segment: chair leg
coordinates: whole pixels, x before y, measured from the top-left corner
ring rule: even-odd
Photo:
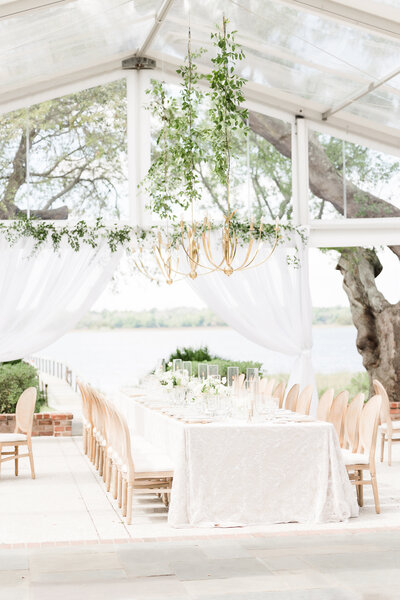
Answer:
[[[34,460],[33,458],[32,445],[30,440],[28,443],[28,451],[30,464],[31,472],[32,479],[35,479]]]
[[[18,458],[19,450],[18,446],[15,446],[15,462],[14,460],[15,466],[15,476],[18,476],[18,470],[19,462]]]
[[[104,447],[102,446],[100,446],[99,455],[99,475],[101,478],[103,474],[104,462]]]
[[[106,448],[105,447],[104,455],[103,476],[103,480],[106,485],[107,483],[107,477],[109,461],[110,460],[108,455],[107,452]]]
[[[105,480],[106,486],[106,491],[109,492],[111,487],[112,476],[112,472],[113,464],[111,458],[108,458],[108,462],[106,474],[106,482]]]
[[[376,475],[371,473],[371,479],[373,492],[375,505],[376,514],[380,514],[380,506],[378,490],[377,484]]]
[[[381,451],[380,462],[383,462],[384,456],[384,447],[385,439],[385,435],[384,432],[381,436]]]
[[[133,491],[133,485],[130,483],[128,483],[127,496],[127,514],[126,516],[127,520],[127,524],[130,525],[132,521],[132,511]]]
[[[118,493],[118,484],[119,474],[119,470],[115,464],[114,466],[114,470],[113,491],[112,495],[114,499],[117,499]]]
[[[123,483],[123,478],[122,473],[123,472],[119,471],[118,484],[118,490],[117,494],[118,498],[118,504],[119,508],[122,508],[122,503]]]
[[[128,486],[127,481],[124,477],[122,483],[122,516],[126,518],[127,512],[127,488]]]
[[[363,473],[360,469],[357,473],[360,484],[355,487],[357,487],[358,495],[357,493],[358,499],[358,503],[360,507],[363,507],[364,503],[363,498]]]
[[[87,453],[87,430],[84,424],[83,426],[83,440],[82,438],[83,446],[83,451],[86,456]]]
[[[392,439],[390,438],[388,438],[388,465],[391,466],[392,462]]]

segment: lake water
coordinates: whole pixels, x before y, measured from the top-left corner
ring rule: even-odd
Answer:
[[[207,345],[211,353],[237,360],[253,360],[261,362],[269,374],[289,372],[293,361],[282,354],[269,351],[251,342],[230,328],[182,328],[180,329],[145,329],[97,331],[81,330],[70,332],[37,355],[58,360],[67,364],[79,375],[93,384],[103,387],[117,387],[133,383],[153,369],[159,358],[166,357],[178,347]],[[345,371],[353,372],[362,370],[362,360],[355,347],[356,331],[354,327],[315,327],[313,332],[314,340],[313,356],[315,372],[330,373]]]

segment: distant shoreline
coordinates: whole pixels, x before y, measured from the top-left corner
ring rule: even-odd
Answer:
[[[100,327],[96,328],[84,327],[74,329],[70,332],[109,332],[113,331],[117,332],[148,331],[177,331],[200,330],[219,330],[234,329],[228,325],[218,325],[216,326],[190,326],[170,327],[166,326],[144,327]],[[321,324],[312,325],[313,328],[323,329],[342,328],[340,329],[349,328],[354,328],[354,325]]]

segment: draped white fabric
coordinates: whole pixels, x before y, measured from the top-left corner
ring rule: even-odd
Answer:
[[[120,252],[111,253],[105,240],[95,249],[85,244],[76,252],[64,241],[57,252],[48,244],[35,253],[34,248],[35,240],[23,238],[12,246],[0,235],[0,361],[8,361],[25,357],[47,346],[73,327],[94,302],[109,281],[116,267],[120,257]]]
[[[270,259],[260,266],[235,273],[229,277],[220,272],[209,273],[190,282],[193,288],[212,310],[229,325],[250,340],[270,350],[285,354],[297,358],[290,375],[289,386],[299,382],[301,388],[309,384],[314,384],[314,378],[311,355],[312,347],[312,309],[309,285],[308,264],[308,250],[299,245],[298,251],[301,265],[297,267],[287,263],[288,249],[282,246],[278,247]],[[310,413],[315,414],[317,398],[315,393]]]

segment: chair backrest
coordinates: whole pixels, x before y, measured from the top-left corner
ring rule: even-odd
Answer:
[[[353,452],[357,452],[359,441],[359,429],[360,419],[364,405],[365,394],[359,392],[350,403],[347,408],[344,421],[344,445]]]
[[[262,393],[267,396],[272,396],[272,394],[274,387],[275,383],[275,379],[272,379],[268,380],[267,378],[263,378],[260,382],[259,389],[260,393]]]
[[[286,397],[285,408],[285,409],[295,411],[296,406],[300,387],[298,383],[292,386],[292,387],[289,391]]]
[[[333,400],[328,420],[332,423],[337,433],[340,444],[341,445],[343,444],[344,428],[344,419],[347,408],[349,396],[349,391],[342,391]]]
[[[92,420],[91,410],[91,406],[89,394],[85,384],[81,381],[77,379],[77,383],[80,391],[82,402],[82,410],[83,416],[87,422],[93,425]]]
[[[37,396],[37,388],[31,387],[24,390],[17,401],[16,410],[16,425],[15,432],[20,432],[30,437],[32,431],[33,417]]]
[[[299,396],[297,400],[295,411],[305,415],[309,415],[311,403],[313,392],[313,385],[307,385],[302,391]]]
[[[380,416],[381,422],[387,424],[387,431],[390,438],[392,434],[392,422],[390,414],[390,402],[386,391],[384,387],[379,380],[375,379],[374,378],[373,383],[375,394],[381,396],[381,405]]]
[[[284,399],[285,390],[286,386],[284,382],[279,382],[272,393],[272,396],[279,399],[279,408],[282,408]]]
[[[319,401],[317,409],[317,420],[324,421],[328,421],[331,408],[334,396],[334,389],[329,387],[322,395]]]
[[[374,466],[375,460],[376,441],[382,400],[379,395],[375,395],[365,404],[361,415],[359,429],[359,443],[358,452],[361,452],[365,454],[369,454],[369,461],[370,465]]]
[[[240,393],[240,392],[243,387],[245,379],[245,375],[243,373],[241,374],[240,374],[236,377],[234,377],[232,385],[232,389],[234,394],[236,394]]]

